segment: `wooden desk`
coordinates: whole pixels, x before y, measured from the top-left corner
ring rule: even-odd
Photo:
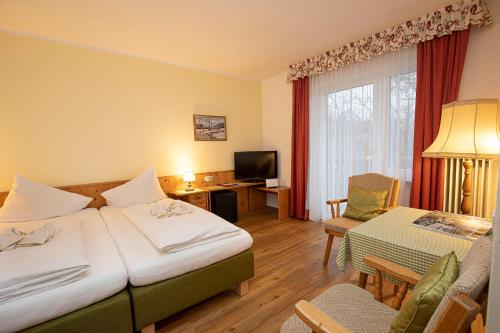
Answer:
[[[228,190],[237,192],[237,202],[238,216],[253,211],[266,207],[266,193],[277,194],[279,206],[278,209],[278,218],[281,220],[288,218],[289,204],[289,188],[284,187],[272,188],[263,187],[264,182],[246,183],[248,182],[235,182],[228,186],[218,185],[213,185],[194,189],[194,191],[188,191],[182,190],[170,192],[167,195],[172,198],[185,201],[204,209],[211,211],[211,197],[210,193],[215,191]]]
[[[281,186],[274,188],[258,187],[254,189],[265,193],[269,193],[277,195],[278,203],[278,219],[281,220],[287,219],[289,216],[289,206],[290,188]]]
[[[238,216],[264,207],[265,205],[265,198],[263,202],[260,198],[256,197],[250,189],[256,187],[262,186],[265,182],[255,182],[251,183],[243,182],[234,182],[229,185],[213,185],[194,189],[194,191],[189,191],[181,190],[168,193],[168,196],[174,199],[182,200],[207,210],[211,211],[211,197],[210,193],[215,191],[228,190],[235,191],[237,194],[237,204]]]

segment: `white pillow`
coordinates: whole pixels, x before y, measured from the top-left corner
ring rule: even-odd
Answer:
[[[34,182],[16,173],[12,190],[9,193],[2,208],[0,208],[0,222],[18,222],[44,219],[71,214],[85,208],[90,202],[92,198],[54,188],[49,186]]]
[[[110,206],[125,207],[136,204],[151,203],[165,198],[166,196],[162,189],[155,171],[152,167],[142,174],[124,184],[104,192],[101,195],[106,199],[106,203]]]

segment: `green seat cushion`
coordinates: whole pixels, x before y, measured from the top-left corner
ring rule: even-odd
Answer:
[[[419,283],[415,287],[411,296],[403,306],[398,315],[392,323],[390,333],[413,333],[422,332],[450,286],[454,283],[457,278],[459,273],[457,257],[453,251],[442,257],[435,262],[423,276]]]
[[[388,190],[367,190],[356,188],[349,188],[348,195],[347,207],[343,215],[345,217],[362,221],[367,221],[385,212],[384,205],[388,194]]]

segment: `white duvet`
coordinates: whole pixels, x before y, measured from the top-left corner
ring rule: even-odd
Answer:
[[[206,214],[206,211],[200,208],[189,205],[192,212],[187,214],[161,217],[157,218],[150,213],[160,205],[169,205],[175,201],[167,198],[152,204],[142,204],[136,205],[123,209],[123,213],[132,224],[159,250],[167,253],[171,253],[214,242],[227,238],[235,236],[240,233],[241,229],[213,214]]]
[[[127,270],[130,284],[134,286],[144,286],[184,274],[208,266],[236,255],[252,247],[253,240],[249,233],[242,229],[234,236],[200,246],[196,246],[182,251],[167,253],[158,250],[130,221],[123,213],[123,207],[103,206],[100,211],[111,235],[115,241]],[[202,209],[201,221],[211,217],[212,213]],[[197,209],[192,204],[190,208]],[[179,216],[173,216],[174,220]]]
[[[71,222],[79,221],[81,226],[83,240],[85,245],[85,254],[90,267],[77,282],[71,283],[26,297],[11,301],[0,305],[0,333],[7,333],[16,332],[64,315],[105,299],[122,290],[127,285],[127,276],[126,269],[114,242],[109,233],[106,226],[99,213],[95,208],[88,208],[64,217],[57,217],[46,221],[52,222],[71,217]]]
[[[59,218],[51,223],[60,230],[59,234],[43,245],[27,247],[20,247],[13,250],[0,252],[0,304],[8,302],[42,292],[74,282],[82,278],[83,273],[90,268],[86,257],[80,222],[69,216]],[[13,223],[0,223],[0,233],[7,229],[16,228],[28,232],[46,224],[47,220]]]

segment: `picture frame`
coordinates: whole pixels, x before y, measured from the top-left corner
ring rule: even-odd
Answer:
[[[195,141],[227,141],[227,137],[226,116],[202,115],[193,114],[193,118],[194,138]]]

